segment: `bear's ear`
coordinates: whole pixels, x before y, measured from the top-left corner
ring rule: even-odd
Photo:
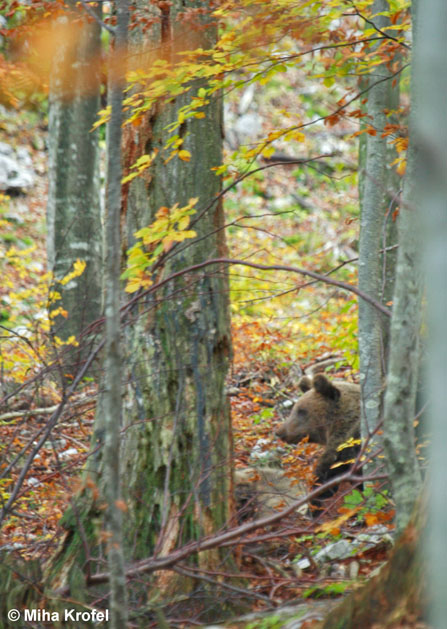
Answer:
[[[303,393],[307,392],[308,391],[312,388],[312,383],[311,379],[307,376],[303,376],[300,380],[299,383],[299,387]]]
[[[317,392],[325,397],[330,399],[337,402],[341,394],[339,389],[332,383],[329,380],[324,374],[318,374],[314,376],[313,382],[313,386]]]

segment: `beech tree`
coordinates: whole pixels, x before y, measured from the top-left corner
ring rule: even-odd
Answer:
[[[446,245],[447,239],[447,125],[445,114],[445,102],[447,87],[445,44],[447,33],[447,4],[438,0],[418,0],[418,20],[420,24],[420,44],[416,62],[417,87],[420,100],[416,121],[416,133],[421,153],[418,183],[418,207],[420,220],[424,227],[424,253],[427,290],[427,319],[429,330],[429,352],[427,380],[430,404],[427,412],[431,442],[430,450],[428,511],[429,523],[426,532],[424,549],[427,554],[428,577],[428,591],[433,595],[426,612],[434,629],[442,629],[447,617],[447,600],[445,593],[447,562],[447,547],[445,543],[445,525],[447,518],[445,445],[447,428],[445,419],[447,410],[446,384],[447,378],[447,335],[446,331],[447,293],[446,279],[447,267]]]
[[[388,0],[376,0],[371,9],[372,16],[365,26],[375,28],[378,36],[382,35],[383,39],[374,47],[382,58],[382,63],[374,65],[368,76],[368,87],[365,124],[368,132],[361,140],[361,167],[359,185],[361,213],[359,247],[359,288],[385,305],[391,301],[393,295],[396,251],[392,248],[396,243],[395,216],[400,182],[391,164],[393,151],[387,131],[394,119],[388,116],[399,108],[399,95],[398,78],[392,70],[396,57],[394,43],[385,36],[386,27],[390,25]],[[383,399],[388,356],[389,334],[389,319],[367,302],[359,300],[359,337],[360,379],[362,390],[362,436],[365,440],[377,427],[383,416]],[[391,43],[393,48],[386,48]]]
[[[50,83],[49,112],[49,183],[47,214],[47,240],[48,264],[54,274],[55,288],[61,297],[58,303],[66,313],[53,319],[53,333],[64,341],[74,335],[77,339],[81,332],[101,315],[102,273],[102,232],[100,214],[99,162],[98,131],[91,131],[100,105],[100,55],[101,47],[99,23],[84,13],[74,9],[60,15],[55,22],[55,37],[59,37]],[[85,356],[81,345],[68,357],[63,357],[64,373],[76,372],[75,363]],[[72,270],[73,264],[79,259],[87,264],[81,276],[73,279],[67,283],[59,283]],[[92,9],[99,18],[99,9]]]
[[[416,397],[420,367],[420,354],[419,343],[422,314],[422,278],[420,237],[422,224],[417,208],[418,199],[415,188],[421,166],[419,149],[415,129],[419,112],[419,88],[412,77],[411,108],[409,126],[409,143],[402,197],[399,205],[398,226],[398,251],[390,333],[389,357],[384,412],[384,443],[393,496],[396,506],[396,529],[401,534],[409,522],[421,489],[421,475],[419,463],[416,456],[414,423],[416,414]],[[413,58],[417,59],[419,42],[418,15],[412,6]]]
[[[119,0],[116,7],[117,17],[117,24],[109,66],[109,82],[111,117],[108,130],[106,210],[105,303],[105,344],[103,405],[105,434],[104,445],[104,480],[107,509],[105,513],[105,527],[109,534],[108,541],[108,559],[110,574],[110,595],[111,625],[112,629],[119,629],[126,626],[128,614],[123,539],[122,479],[120,461],[120,432],[122,424],[122,368],[123,364],[120,323],[120,259],[117,253],[121,249],[120,226],[122,163],[122,152],[121,148],[123,115],[122,107],[124,95],[125,79],[122,63],[118,63],[118,59],[127,58],[127,48],[129,13],[128,0]]]
[[[227,275],[223,267],[184,274],[138,302],[130,312],[126,327],[128,360],[124,450],[127,505],[127,543],[136,557],[143,557],[151,550],[168,552],[179,544],[215,532],[228,521],[230,510],[231,424],[224,386],[231,349],[229,324]],[[165,146],[168,139],[167,127],[176,123],[180,112],[206,83],[192,82],[190,93],[157,104],[146,114],[137,127],[129,125],[125,131],[126,163],[129,168],[142,155],[157,154],[147,174],[132,181],[126,194],[126,227],[129,246],[134,244],[136,235],[158,218],[175,214],[175,208],[195,204],[190,227],[197,237],[176,244],[165,252],[163,264],[153,271],[151,281],[160,280],[205,260],[223,255],[226,249],[221,200],[216,200],[221,184],[214,171],[222,162],[222,101],[218,92],[204,104],[201,114],[183,121],[177,131],[181,152],[171,160]],[[134,41],[134,50],[146,50],[149,45],[157,47],[172,63],[179,59],[181,50],[212,47],[218,31],[210,16],[208,3],[176,1],[155,13],[161,19],[146,38],[140,32]],[[220,560],[218,552],[199,556],[199,567],[216,566]],[[185,11],[194,17],[190,27],[181,15]],[[143,15],[147,7],[145,2],[137,2],[136,7]]]
[[[178,206],[189,207],[192,219],[190,231],[195,237],[168,247],[146,281],[160,283],[179,272],[183,274],[147,296],[137,296],[125,310],[124,337],[126,361],[122,476],[127,480],[122,490],[127,509],[124,525],[125,560],[144,558],[150,553],[166,554],[181,544],[210,535],[228,523],[231,512],[231,481],[232,445],[229,407],[225,392],[225,382],[231,350],[229,324],[227,271],[222,265],[199,272],[184,273],[188,268],[209,258],[220,258],[225,252],[222,207],[219,197],[221,181],[214,171],[222,163],[222,105],[220,93],[203,105],[203,114],[183,122],[179,131],[182,147],[178,156],[168,159],[166,126],[177,121],[180,109],[189,103],[190,94],[157,103],[137,124],[124,127],[124,163],[128,173],[138,158],[155,155],[150,169],[124,188],[125,237],[131,253],[150,226],[171,216],[174,224]],[[71,588],[82,576],[84,562],[96,561],[104,551],[95,527],[108,476],[105,472],[102,447],[109,437],[110,424],[105,423],[107,413],[104,396],[100,396],[92,441],[95,453],[89,460],[85,473],[86,484],[64,522],[67,532],[64,546],[53,560],[48,581],[55,588]],[[179,15],[184,6],[178,2],[165,14],[155,11],[155,23],[148,37],[136,32],[132,43],[131,58],[137,59],[142,75],[149,46],[156,46],[173,63],[179,51],[197,47],[197,29],[187,30]],[[204,47],[211,47],[217,30],[207,11],[203,17],[199,11],[197,25]],[[229,557],[228,550],[198,553],[198,569],[214,569]],[[173,579],[162,576],[151,585],[155,596],[158,586],[164,594],[178,587],[185,592],[185,577]],[[195,95],[204,83],[198,80],[191,88]],[[146,2],[136,7],[144,15]]]

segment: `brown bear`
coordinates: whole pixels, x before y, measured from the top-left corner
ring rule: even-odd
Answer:
[[[306,376],[301,379],[299,385],[304,394],[295,404],[288,419],[280,425],[276,432],[276,436],[289,443],[297,443],[307,435],[310,442],[324,445],[325,449],[317,463],[316,472],[317,483],[321,484],[345,472],[348,466],[339,466],[332,468],[335,463],[355,458],[360,447],[347,448],[337,451],[338,446],[344,443],[351,437],[356,439],[360,438],[360,385],[343,382],[332,382],[323,374],[316,374],[312,380]],[[338,488],[336,487],[322,494],[313,504],[317,505],[321,504],[321,500],[334,494]]]

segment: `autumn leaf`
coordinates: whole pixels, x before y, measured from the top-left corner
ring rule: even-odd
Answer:
[[[191,158],[191,154],[189,151],[182,149],[184,150],[180,150],[178,153],[179,158],[184,161],[189,162]]]

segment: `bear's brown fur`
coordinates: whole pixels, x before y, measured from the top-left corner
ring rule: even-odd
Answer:
[[[318,483],[322,483],[341,474],[345,469],[338,467],[332,469],[332,465],[340,461],[345,461],[351,458],[358,452],[358,448],[348,448],[337,452],[338,447],[352,437],[357,439],[360,435],[360,385],[343,382],[332,382],[323,374],[316,374],[312,380],[306,376],[301,379],[299,385],[304,394],[295,404],[288,419],[277,428],[276,435],[283,440],[289,443],[297,443],[307,435],[310,442],[323,445],[325,449],[317,464],[316,475]],[[335,491],[328,491],[325,495],[331,495]]]

